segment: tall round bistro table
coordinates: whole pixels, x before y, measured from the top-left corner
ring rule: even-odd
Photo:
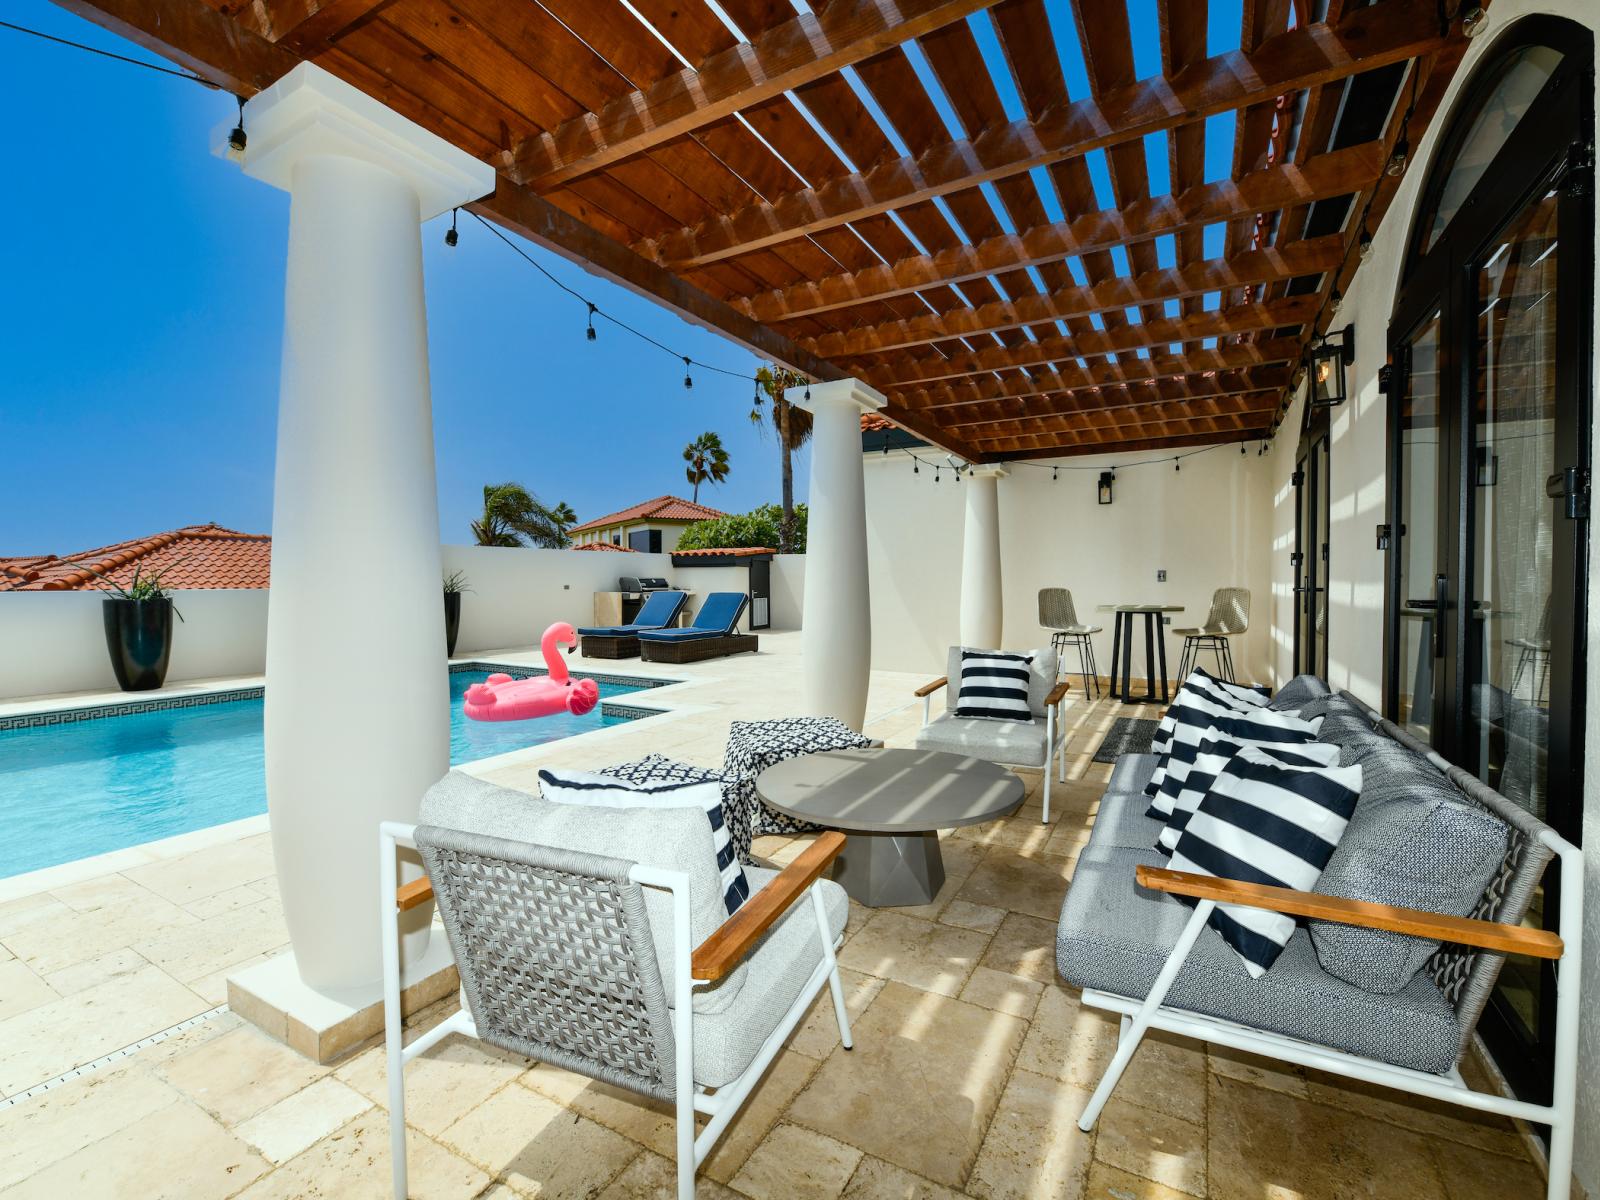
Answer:
[[[1115,613],[1110,696],[1128,704],[1153,702],[1159,698],[1165,704],[1169,699],[1166,669],[1164,615],[1170,613],[1182,612],[1185,606],[1154,604],[1106,604],[1097,606],[1097,611]],[[1145,619],[1145,660],[1147,671],[1147,690],[1143,696],[1130,696],[1130,679],[1133,644],[1133,619],[1141,614]],[[1118,671],[1119,657],[1121,670],[1120,692],[1118,686]]]
[[[878,748],[824,751],[785,760],[767,769],[756,780],[756,791],[763,802],[776,811],[807,822],[844,831],[847,843],[833,865],[833,876],[857,902],[873,907],[921,905],[933,900],[945,878],[937,830],[986,822],[1016,811],[1025,796],[1022,782],[1011,770],[980,760],[942,752]]]

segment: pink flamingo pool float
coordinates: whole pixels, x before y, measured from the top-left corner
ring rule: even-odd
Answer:
[[[593,710],[599,702],[599,686],[593,679],[572,679],[558,648],[559,643],[574,647],[578,637],[572,625],[563,622],[550,625],[542,636],[541,648],[548,670],[548,676],[517,680],[504,673],[491,674],[485,683],[470,685],[465,695],[464,711],[469,718],[484,721],[506,721],[525,720],[567,712],[581,716]]]

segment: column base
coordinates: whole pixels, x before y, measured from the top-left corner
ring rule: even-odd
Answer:
[[[230,1009],[278,1041],[319,1064],[330,1064],[383,1034],[384,1020],[381,980],[366,988],[329,994],[312,989],[301,980],[292,951],[240,971],[227,979],[227,998]],[[457,991],[460,981],[446,937],[434,936],[421,960],[406,967],[402,973],[402,1012],[408,1016]]]

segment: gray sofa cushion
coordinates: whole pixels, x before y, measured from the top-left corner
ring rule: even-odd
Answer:
[[[1500,819],[1467,800],[1451,782],[1426,760],[1384,737],[1386,745],[1369,748],[1359,756],[1364,778],[1361,799],[1344,837],[1316,885],[1317,892],[1456,916],[1469,916],[1504,859],[1510,831]],[[1409,984],[1439,945],[1435,940],[1314,921],[1309,928],[1318,958],[1328,972],[1370,991],[1391,995]]]
[[[1147,799],[1138,791],[1117,793],[1108,792],[1100,800],[1091,833],[1091,844],[1098,847],[1114,847],[1141,850],[1152,850],[1164,826],[1162,822],[1146,816]]]
[[[1029,687],[1029,707],[1035,717],[1043,717],[1045,713],[1045,699],[1056,683],[1058,656],[1052,646],[1029,650],[1007,651],[1032,656]],[[944,690],[946,698],[946,712],[952,712],[956,705],[961,675],[961,654],[964,649],[999,649],[995,647],[971,647],[953,646],[948,651],[946,677],[948,681]]]
[[[1322,969],[1305,930],[1298,930],[1271,969],[1254,980],[1216,932],[1208,928],[1201,936],[1167,998],[1167,1004],[1423,1071],[1442,1074],[1456,1063],[1461,1043],[1455,1012],[1431,980],[1418,974],[1393,995],[1379,995],[1360,989]],[[1080,857],[1061,914],[1057,939],[1057,970],[1068,983],[1138,999],[1148,992],[1192,911],[1169,896],[1140,889],[1133,879],[1136,865],[1164,866],[1158,853],[1103,846],[1096,840]]]
[[[1317,676],[1309,674],[1301,674],[1292,679],[1277,691],[1269,702],[1268,707],[1277,711],[1285,711],[1298,709],[1307,702],[1330,693],[1326,683]]]
[[[1044,719],[1037,718],[1029,722],[960,718],[948,713],[933,720],[917,732],[915,749],[952,753],[1002,764],[1041,767],[1048,764],[1047,726]]]
[[[1161,757],[1153,753],[1129,753],[1118,756],[1114,764],[1106,789],[1107,793],[1132,792],[1142,792],[1152,777]]]
[[[694,1041],[694,1075],[699,1084],[721,1087],[735,1080],[753,1060],[758,1050],[786,1014],[822,958],[813,901],[803,895],[760,940],[739,970],[745,973],[744,983],[733,1002],[712,1013],[695,1004]],[[848,899],[841,886],[827,879],[817,883],[822,893],[832,939],[842,934],[848,915]],[[755,895],[778,873],[754,866],[746,870]]]

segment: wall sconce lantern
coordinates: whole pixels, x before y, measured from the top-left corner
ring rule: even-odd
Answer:
[[[1347,398],[1347,369],[1354,361],[1354,327],[1347,325],[1343,330],[1320,339],[1311,347],[1310,390],[1309,401],[1312,406],[1333,407],[1342,404]]]
[[[1099,505],[1110,505],[1113,501],[1113,485],[1115,477],[1111,471],[1100,473],[1097,490],[1098,501]]]

